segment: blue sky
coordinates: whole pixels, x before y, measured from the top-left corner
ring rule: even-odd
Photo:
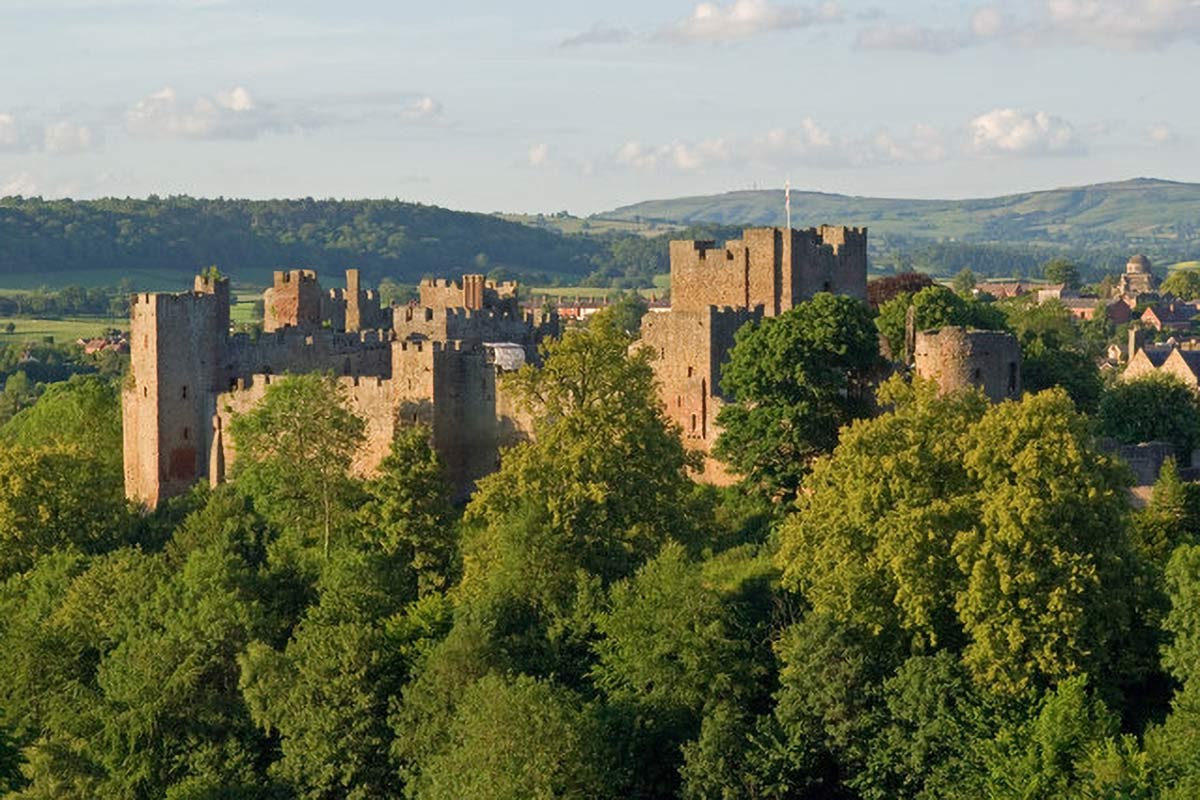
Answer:
[[[464,209],[589,213],[642,199],[791,184],[798,188],[866,195],[933,197],[981,196],[1142,176],[1200,182],[1200,0],[1020,0],[1001,3],[753,0],[568,2],[429,0],[0,0],[0,194],[89,197],[180,193],[252,197],[396,197]]]

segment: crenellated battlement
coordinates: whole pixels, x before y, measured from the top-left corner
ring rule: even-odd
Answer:
[[[290,270],[278,270],[273,272],[273,283],[277,287],[293,284],[317,283],[317,276],[315,271],[304,269],[294,269]]]
[[[355,469],[367,474],[386,456],[398,424],[427,424],[434,432],[434,442],[462,496],[476,480],[495,467],[501,438],[521,429],[498,402],[495,365],[488,365],[481,345],[486,342],[515,343],[534,358],[538,340],[558,326],[556,314],[523,312],[516,299],[517,284],[487,282],[482,275],[466,275],[462,281],[425,281],[426,288],[450,293],[444,306],[380,308],[377,291],[361,288],[359,270],[346,270],[346,288],[323,290],[313,270],[275,271],[271,288],[264,293],[264,331],[257,335],[229,333],[229,281],[214,275],[198,276],[190,293],[139,293],[132,298],[132,378],[123,392],[126,491],[129,498],[152,506],[204,477],[219,482],[235,456],[227,422],[255,406],[277,375],[331,372],[345,388],[348,405],[367,420],[367,437],[355,459]]]

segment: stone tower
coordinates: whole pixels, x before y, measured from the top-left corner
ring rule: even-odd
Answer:
[[[642,320],[642,345],[652,348],[656,356],[653,363],[661,398],[669,417],[681,427],[686,447],[708,454],[721,431],[714,421],[726,398],[720,388],[721,370],[733,345],[736,332],[748,322],[782,314],[821,291],[866,299],[867,229],[825,226],[803,230],[780,228],[746,228],[741,239],[728,241],[722,248],[703,241],[671,241],[671,309],[667,312],[648,313]],[[719,484],[733,480],[716,460],[706,458],[702,478]]]
[[[936,330],[917,332],[915,339],[915,368],[918,376],[935,380],[941,392],[946,393],[972,387],[981,388],[992,403],[1019,397],[1021,393],[1021,357],[1019,344],[1012,334],[996,331],[977,331],[951,326]]]
[[[310,330],[320,327],[322,322],[322,290],[313,270],[274,271],[273,276],[273,285],[264,295],[264,318],[263,331],[270,332],[288,327]]]
[[[138,294],[133,300],[131,318],[131,378],[122,391],[126,495],[153,508],[161,498],[182,492],[207,472],[211,448],[213,399],[222,389],[229,325],[230,292],[227,278],[197,275],[192,292],[179,294]]]

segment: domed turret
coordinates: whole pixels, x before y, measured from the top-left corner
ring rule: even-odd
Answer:
[[[1131,257],[1127,263],[1126,268],[1126,273],[1131,274],[1145,274],[1150,272],[1151,268],[1151,262],[1146,256],[1138,254]]]

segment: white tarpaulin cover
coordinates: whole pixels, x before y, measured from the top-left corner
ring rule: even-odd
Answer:
[[[526,350],[521,344],[507,343],[485,343],[485,347],[490,351],[492,363],[502,371],[515,371],[526,363]]]

